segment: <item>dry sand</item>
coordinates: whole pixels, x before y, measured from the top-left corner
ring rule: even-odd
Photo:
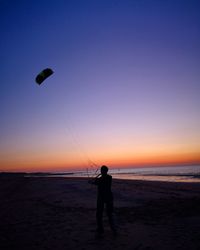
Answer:
[[[114,236],[109,227],[106,215],[104,219],[105,231],[105,235],[101,238],[97,238],[95,233],[96,225],[95,217],[96,197],[96,187],[92,186],[87,183],[87,179],[74,178],[50,177],[45,178],[43,177],[33,178],[35,177],[0,177],[0,249],[5,250],[20,249],[18,250],[49,249],[62,250],[79,249],[92,250],[90,249],[139,250],[171,250],[175,249],[186,250],[200,250],[200,183],[176,183],[118,180],[113,179],[113,190],[115,201],[115,217],[118,228],[118,235]]]

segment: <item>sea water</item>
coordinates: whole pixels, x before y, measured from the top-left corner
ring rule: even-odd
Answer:
[[[200,165],[192,165],[190,166],[181,166],[159,167],[150,167],[142,168],[144,167],[124,168],[113,168],[109,170],[109,174],[110,174],[116,179],[139,180],[161,181],[176,182],[200,182]],[[96,175],[100,173],[100,168],[97,172],[96,169],[91,168],[87,168],[89,169],[78,171],[76,171],[72,173],[66,173],[66,176],[63,172],[62,176],[87,177],[91,177],[92,178],[96,176]]]

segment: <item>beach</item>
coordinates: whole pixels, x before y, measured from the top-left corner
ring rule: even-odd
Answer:
[[[97,191],[95,186],[88,184],[88,178],[58,177],[28,177],[13,175],[4,175],[0,177],[0,249],[5,250],[20,249],[18,250],[53,249],[61,250],[80,249],[90,250],[95,249],[103,249],[158,250],[156,249],[169,250],[177,249],[186,250],[200,250],[200,183],[189,183],[167,182],[145,181],[113,179],[112,191],[113,190],[115,211],[114,216],[118,231],[117,235],[113,235],[109,227],[109,224],[105,213],[104,220],[105,234],[99,238],[96,234],[96,195]]]

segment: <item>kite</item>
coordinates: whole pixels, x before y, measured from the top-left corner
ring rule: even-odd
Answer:
[[[50,76],[54,73],[52,69],[48,68],[45,69],[39,73],[35,79],[36,83],[39,85]]]

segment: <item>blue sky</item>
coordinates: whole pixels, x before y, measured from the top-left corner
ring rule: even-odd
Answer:
[[[200,1],[169,0],[165,1],[148,0],[94,1],[44,1],[27,1],[1,0],[0,4],[1,44],[0,50],[2,65],[0,72],[0,138],[1,170],[38,169],[80,167],[87,161],[83,158],[87,155],[98,164],[123,165],[132,165],[144,162],[156,162],[156,157],[166,159],[170,162],[177,158],[192,162],[198,160],[200,135],[200,83],[199,63],[200,59]],[[52,68],[56,72],[39,87],[34,81],[37,74],[46,67]]]

